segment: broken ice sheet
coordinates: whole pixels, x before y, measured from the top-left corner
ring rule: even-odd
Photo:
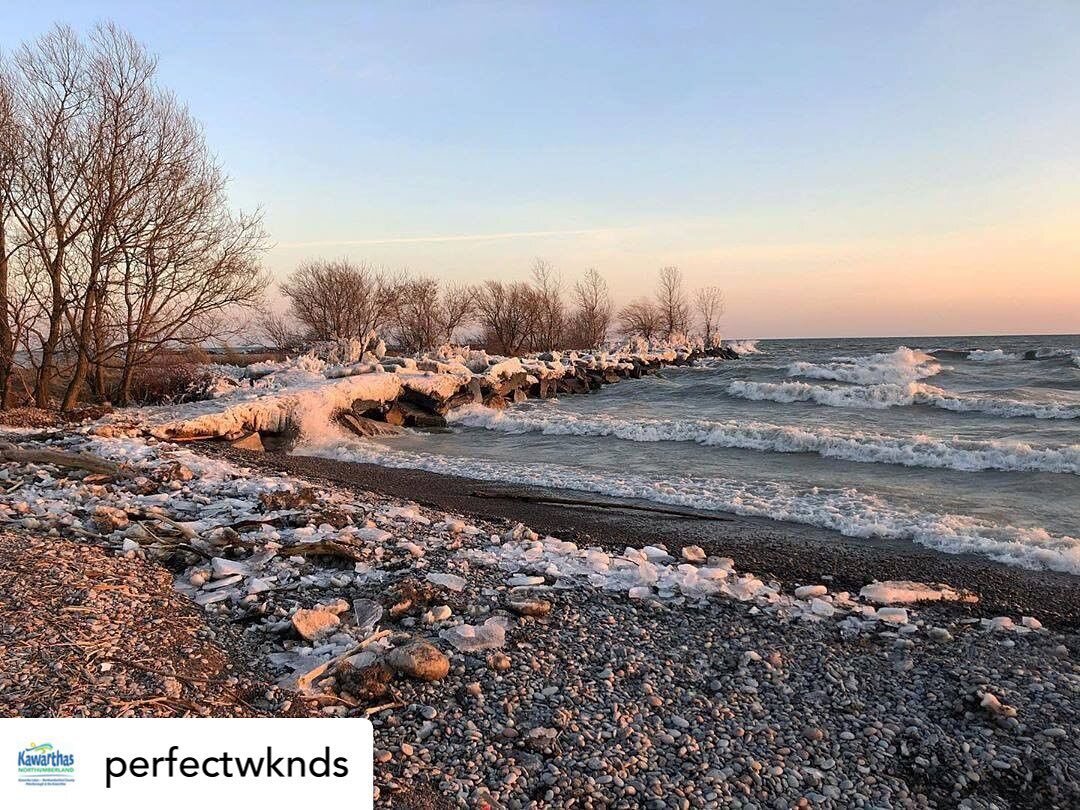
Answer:
[[[452,644],[456,649],[462,652],[474,652],[484,650],[501,648],[505,643],[505,632],[509,622],[503,617],[494,617],[486,620],[483,625],[474,625],[462,624],[440,631],[440,637]]]
[[[445,573],[431,572],[426,575],[427,581],[456,592],[460,592],[465,588],[466,580],[459,576]]]
[[[365,631],[361,637],[365,637],[373,632],[376,625],[383,615],[383,607],[373,600],[367,599],[358,599],[353,601],[352,606],[357,625],[357,627]]]

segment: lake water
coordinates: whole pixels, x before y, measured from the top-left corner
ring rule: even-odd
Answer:
[[[379,444],[352,442],[314,450],[319,454],[480,478],[600,493],[793,521],[833,529],[849,536],[905,539],[946,552],[972,551],[1014,564],[1080,573],[1080,337],[1074,336],[979,337],[782,340],[739,343],[746,354],[738,361],[706,361],[695,367],[671,368],[640,381],[623,381],[591,395],[522,403],[500,412],[474,406],[452,414],[450,433],[415,433]]]

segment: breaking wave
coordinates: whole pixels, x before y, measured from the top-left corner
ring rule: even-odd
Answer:
[[[943,369],[934,356],[902,346],[892,352],[875,354],[865,357],[835,357],[831,362],[820,364],[804,361],[793,362],[788,368],[789,376],[812,378],[860,384],[887,383],[906,383],[938,374]]]
[[[998,440],[943,440],[926,436],[900,437],[878,433],[777,425],[758,421],[661,420],[651,419],[628,420],[608,415],[585,416],[562,412],[541,414],[493,410],[480,405],[470,405],[451,413],[447,419],[453,424],[509,433],[538,433],[549,435],[611,437],[634,442],[693,442],[705,446],[785,453],[808,453],[847,461],[969,471],[991,470],[1080,474],[1080,445],[1053,447],[1035,447],[1027,443]]]
[[[1075,364],[1080,366],[1080,348],[1058,347],[1041,347],[1035,350],[1026,352],[1023,358],[1029,360],[1041,360],[1066,358],[1071,360]]]
[[[1008,353],[1001,349],[986,350],[976,349],[966,355],[966,359],[973,362],[994,363],[1012,362],[1022,360],[1023,356],[1013,353]]]
[[[1041,419],[1080,419],[1080,406],[1073,406],[1063,403],[1040,403],[981,395],[952,392],[923,383],[860,385],[853,386],[821,385],[799,382],[766,383],[737,380],[727,386],[727,393],[733,397],[756,401],[772,401],[781,403],[810,402],[825,406],[882,409],[899,406],[923,405],[956,412],[976,412],[1005,418],[1022,417]]]
[[[417,469],[484,480],[599,493],[615,497],[641,499],[666,504],[795,522],[837,531],[852,537],[906,540],[947,553],[977,553],[1005,563],[1028,568],[1080,573],[1080,538],[1052,534],[1045,529],[1001,525],[965,515],[919,512],[893,505],[879,497],[848,488],[800,490],[788,484],[767,481],[741,482],[732,479],[682,477],[656,481],[636,474],[607,474],[559,465],[524,464],[392,450],[376,443],[351,441],[342,445],[302,446],[294,452],[392,467]]]
[[[724,345],[740,355],[763,354],[762,350],[757,347],[758,340],[736,340],[726,342]]]

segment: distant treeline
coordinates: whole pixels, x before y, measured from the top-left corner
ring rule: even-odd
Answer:
[[[703,287],[688,296],[678,267],[661,268],[654,295],[637,299],[616,312],[606,281],[594,268],[569,284],[542,258],[534,261],[529,281],[487,280],[477,284],[441,284],[437,279],[392,272],[344,259],[305,261],[280,287],[290,306],[286,315],[266,315],[263,333],[273,346],[294,350],[315,342],[380,334],[403,351],[417,353],[450,342],[465,342],[506,356],[553,349],[589,349],[602,347],[611,337],[641,337],[649,341],[697,336],[709,347],[719,340],[719,321],[724,309],[723,295],[718,287]]]

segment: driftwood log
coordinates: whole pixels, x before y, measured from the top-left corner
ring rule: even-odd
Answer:
[[[36,447],[27,448],[18,446],[8,442],[0,442],[0,460],[11,462],[45,464],[66,468],[83,470],[92,474],[114,476],[120,474],[121,469],[118,465],[87,453],[75,453],[52,448]]]

